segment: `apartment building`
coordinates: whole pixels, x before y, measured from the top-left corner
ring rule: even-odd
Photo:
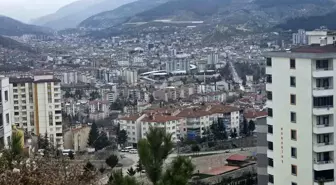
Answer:
[[[10,90],[9,79],[6,77],[0,77],[0,149],[4,147],[7,148],[9,147],[11,141],[12,131],[12,121],[10,118],[11,110],[12,108],[10,98]]]
[[[9,78],[10,88],[10,102],[13,107],[11,110],[10,118],[17,127],[23,128],[26,132],[44,136],[47,132],[50,141],[54,143],[57,147],[62,148],[63,144],[62,125],[61,97],[60,80],[55,79],[53,75],[37,75],[33,77],[23,78]]]
[[[336,73],[336,45],[327,45],[323,36],[319,41],[315,37],[307,39],[312,45],[304,46],[287,51],[279,52],[271,52],[264,54],[267,58],[266,65],[266,80],[267,102],[268,112],[267,123],[268,131],[267,136],[268,184],[281,185],[317,185],[321,183],[325,185],[335,185],[334,179],[336,174],[335,168],[335,164],[336,153],[335,149],[336,135],[335,119],[336,119],[334,106],[336,81],[334,78]]]

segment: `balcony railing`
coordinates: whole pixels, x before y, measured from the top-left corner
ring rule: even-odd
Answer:
[[[333,143],[331,142],[323,142],[321,143],[315,143],[316,146],[324,146],[333,145]]]
[[[333,86],[325,86],[321,87],[314,87],[313,90],[324,90],[333,89]]]
[[[329,159],[331,160],[321,160],[317,161],[319,160],[314,160],[314,163],[317,164],[321,165],[322,164],[329,164],[333,163],[333,160]]]

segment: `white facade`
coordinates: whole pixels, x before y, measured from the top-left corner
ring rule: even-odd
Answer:
[[[121,73],[123,80],[124,80],[129,84],[136,84],[138,81],[138,72],[135,70],[129,69],[125,69],[121,71]]]
[[[63,146],[62,123],[61,100],[60,80],[56,79],[51,75],[43,75],[39,76],[34,76],[34,78],[10,78],[10,88],[11,102],[13,106],[11,117],[14,124],[28,132],[44,136],[47,132],[48,136],[48,139],[60,148]]]
[[[219,63],[219,54],[217,53],[212,53],[208,55],[208,60],[207,64],[210,65],[217,65],[215,64]]]
[[[75,71],[68,71],[70,72],[66,72],[62,73],[62,77],[61,78],[62,84],[74,84],[78,83],[78,79],[77,72]]]
[[[267,121],[268,129],[267,138],[268,146],[267,155],[269,164],[267,169],[269,176],[269,184],[279,185],[290,184],[318,185],[319,180],[323,181],[325,185],[330,185],[335,184],[334,177],[336,176],[334,159],[336,158],[336,154],[335,147],[336,139],[335,135],[336,127],[334,126],[336,119],[334,107],[335,97],[335,92],[333,88],[336,87],[336,81],[334,77],[336,73],[334,66],[336,66],[336,52],[316,53],[309,53],[308,49],[306,53],[298,52],[273,52],[266,54],[268,58],[266,70],[267,78],[266,90],[268,95],[267,108],[268,106],[268,116]],[[323,51],[322,46],[319,50]]]
[[[11,105],[10,96],[9,79],[5,77],[0,77],[0,102],[1,100],[0,109],[0,147],[3,146],[6,148],[8,148],[10,144],[11,140],[12,132],[12,120],[10,119],[10,115],[12,106]]]
[[[182,71],[189,72],[190,70],[190,62],[189,55],[185,54],[178,54],[174,57],[169,59],[166,64],[166,70],[167,72]]]
[[[308,43],[309,45],[316,44],[321,44],[328,45],[333,44],[336,40],[336,33],[331,31],[325,30],[316,30],[312,31],[307,31],[306,33],[308,37]]]

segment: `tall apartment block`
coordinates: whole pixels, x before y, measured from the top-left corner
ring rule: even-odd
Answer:
[[[9,79],[5,77],[0,77],[0,149],[4,147],[8,148],[11,142],[12,130],[12,122],[10,118],[11,111],[12,105],[11,107],[10,97],[10,93],[9,95],[10,90]]]
[[[323,33],[319,32],[315,34],[311,32],[306,34],[312,38],[307,38],[310,45],[304,46],[287,51],[270,52],[265,54],[267,58],[266,65],[266,83],[268,113],[267,122],[268,131],[267,136],[268,185],[317,185],[321,184],[326,185],[334,185],[336,173],[335,169],[336,165],[335,161],[336,157],[336,120],[334,104],[336,96],[335,92],[336,84],[336,52],[335,37],[329,32]]]
[[[27,132],[43,136],[47,133],[50,141],[54,143],[55,146],[62,148],[63,144],[62,124],[61,101],[61,91],[60,86],[61,80],[55,79],[53,75],[40,75],[29,78],[9,78],[10,88],[10,100],[13,107],[11,115],[11,118],[16,126],[23,128]]]

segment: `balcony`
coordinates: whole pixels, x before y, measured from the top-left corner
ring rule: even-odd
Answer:
[[[318,78],[329,77],[333,77],[333,69],[329,67],[330,68],[319,68],[315,70],[314,70],[312,74],[314,78]]]
[[[329,143],[325,142],[327,143],[314,143],[313,146],[313,151],[316,152],[320,153],[321,152],[325,152],[332,151],[334,150],[334,146],[332,142],[327,142]]]
[[[322,171],[327,170],[334,169],[334,164],[333,160],[326,160],[322,161],[314,161],[314,166],[313,164],[314,170],[318,171]]]
[[[313,114],[317,116],[323,115],[334,114],[334,110],[333,106],[317,106],[313,107]]]
[[[326,125],[321,124],[323,125],[314,125],[313,129],[313,133],[316,134],[321,134],[332,133],[334,132],[333,125],[325,124]]]
[[[335,185],[334,180],[335,179],[327,179],[325,180],[320,181],[316,181],[315,180],[314,185],[322,185],[320,184],[327,185]]]
[[[328,86],[324,87],[317,87],[313,88],[313,96],[316,97],[331,96],[333,95],[333,91],[334,91],[332,86]]]

